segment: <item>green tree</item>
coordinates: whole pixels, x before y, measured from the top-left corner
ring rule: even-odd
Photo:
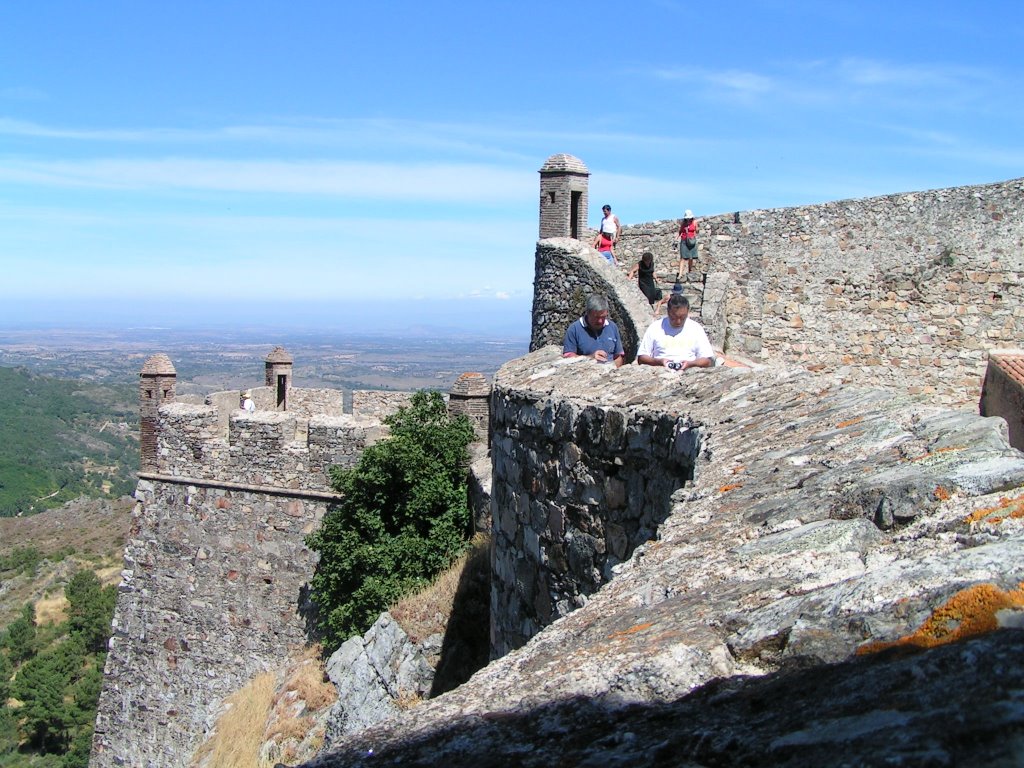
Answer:
[[[110,635],[110,628],[116,596],[116,589],[112,587],[103,588],[99,579],[93,571],[83,570],[76,573],[65,587],[65,595],[69,601],[68,618],[70,633],[80,636],[88,650],[98,652],[105,650],[107,641]]]
[[[32,604],[26,603],[23,607],[21,615],[9,625],[3,637],[3,646],[7,649],[11,663],[15,665],[25,661],[34,655],[36,650],[36,635],[35,610]]]
[[[311,586],[328,641],[339,643],[350,636],[364,632],[391,602],[428,582],[464,550],[472,527],[465,485],[468,446],[475,434],[466,416],[450,417],[440,393],[421,391],[414,394],[409,405],[385,420],[392,430],[389,437],[366,448],[356,466],[350,469],[332,468],[333,485],[345,498],[326,513],[320,528],[308,537],[307,544],[321,555]]]
[[[85,669],[85,646],[80,639],[72,637],[53,648],[38,654],[19,668],[12,687],[12,694],[24,703],[18,714],[22,718],[21,731],[29,743],[45,753],[62,753],[66,750],[75,714],[66,700],[66,692],[70,685]]]
[[[4,652],[0,651],[0,710],[4,707],[6,701],[10,695],[10,680],[13,673],[13,666]]]

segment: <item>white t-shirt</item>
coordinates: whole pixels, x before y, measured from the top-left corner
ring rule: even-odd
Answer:
[[[602,219],[601,227],[600,231],[606,234],[614,237],[617,231],[616,218],[612,213]]]
[[[688,317],[681,328],[673,328],[667,316],[651,324],[644,334],[638,350],[638,354],[658,358],[665,358],[678,362],[692,361],[699,358],[714,358],[714,352],[707,336],[700,324]]]

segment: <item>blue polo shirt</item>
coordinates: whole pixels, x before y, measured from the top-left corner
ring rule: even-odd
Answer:
[[[604,350],[608,355],[609,362],[625,354],[618,329],[613,321],[609,320],[597,335],[587,327],[584,316],[570,325],[566,332],[563,344],[563,353],[572,353],[584,356],[589,356],[599,350]]]

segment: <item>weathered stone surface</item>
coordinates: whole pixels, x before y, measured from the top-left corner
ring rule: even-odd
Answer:
[[[440,637],[428,638],[422,643],[414,644],[390,614],[384,612],[364,636],[350,638],[328,659],[327,672],[338,691],[339,698],[332,708],[326,735],[326,746],[345,736],[377,723],[399,712],[399,699],[421,699],[429,693],[435,671],[429,660],[440,652]]]
[[[1024,507],[1024,455],[1006,445],[1002,421],[946,412],[893,393],[844,386],[836,377],[789,369],[695,371],[679,375],[633,365],[610,371],[590,361],[561,361],[558,349],[546,348],[505,366],[495,380],[496,418],[493,493],[496,522],[511,514],[516,524],[495,527],[492,639],[497,648],[515,643],[529,627],[552,623],[455,690],[341,743],[309,766],[360,765],[370,757],[380,765],[573,764],[921,765],[1011,764],[1024,746],[1024,677],[1015,656],[1024,648],[1024,601],[1015,590],[1024,579],[1024,519],[1013,512]],[[910,637],[943,607],[981,587],[1014,597],[985,621],[1001,631],[928,650],[857,654],[877,643]],[[572,449],[516,419],[519,413],[560,413],[568,402],[579,423],[611,410],[622,411],[629,429],[648,436],[612,452],[603,443],[605,431],[576,427]],[[640,511],[666,493],[664,517],[637,521],[581,499],[591,490],[582,477],[621,480]],[[652,528],[652,541],[630,539],[628,559],[601,569],[596,532],[611,524]],[[675,472],[674,435],[695,431],[692,481],[678,478],[647,496],[650,485]],[[549,454],[569,479],[553,490],[531,483],[523,463]],[[979,601],[942,626],[948,633],[994,609]],[[907,513],[880,521],[877,501],[899,499]],[[538,501],[547,514],[535,517],[528,512]],[[984,712],[993,719],[964,717],[963,712]],[[548,619],[537,608],[543,603],[555,608]]]

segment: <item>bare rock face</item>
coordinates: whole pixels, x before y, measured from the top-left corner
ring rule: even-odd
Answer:
[[[439,655],[442,639],[440,635],[430,637],[419,643],[414,643],[389,613],[383,613],[365,635],[350,638],[328,659],[327,674],[338,690],[339,699],[333,706],[328,722],[325,743],[327,747],[345,736],[382,721],[400,712],[400,702],[421,699],[429,693],[434,677],[434,665],[430,662]]]
[[[1020,765],[1024,753],[1024,455],[1007,445],[1005,421],[929,407],[884,391],[845,386],[834,379],[792,370],[663,372],[634,365],[612,370],[587,361],[564,363],[555,349],[543,349],[504,367],[494,384],[507,429],[494,440],[513,443],[494,465],[494,485],[522,483],[492,498],[516,497],[522,509],[545,508],[534,534],[521,536],[495,503],[496,560],[530,560],[549,571],[564,566],[547,555],[577,535],[566,509],[584,506],[592,540],[609,542],[599,501],[587,504],[587,488],[608,487],[621,466],[634,473],[626,488],[662,487],[656,455],[646,469],[615,430],[593,428],[595,423],[634,425],[638,408],[656,422],[667,414],[684,426],[697,459],[691,481],[679,483],[654,539],[627,549],[621,562],[605,561],[608,581],[579,599],[582,606],[550,624],[522,646],[493,662],[457,689],[340,742],[308,766],[401,765],[481,766],[754,765],[760,766],[859,765]],[[549,456],[544,483],[517,469],[515,456]],[[621,441],[624,462],[588,462],[588,456],[607,453],[606,438]],[[543,444],[545,428],[573,435],[573,449]],[[560,543],[544,525],[558,516]],[[492,632],[509,625],[492,616]],[[569,470],[587,482],[564,481]]]

